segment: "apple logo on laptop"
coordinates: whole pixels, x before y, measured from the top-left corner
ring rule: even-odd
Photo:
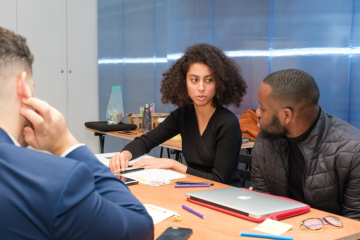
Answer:
[[[251,199],[251,197],[245,196],[239,196],[238,199],[245,200]]]

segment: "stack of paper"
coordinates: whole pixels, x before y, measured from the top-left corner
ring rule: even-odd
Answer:
[[[114,152],[112,153],[96,154],[95,155],[99,160],[102,163],[106,166],[109,167],[109,163],[110,159],[118,152]],[[143,155],[139,157],[129,161],[129,166],[132,166],[133,163],[141,159],[150,158],[154,158],[153,156],[147,155]]]
[[[187,177],[183,174],[178,173],[170,170],[158,169],[147,169],[145,170],[138,171],[127,173],[121,175],[123,176],[135,179],[139,181],[141,183],[147,184],[151,181],[154,180],[164,179],[165,180],[171,180],[180,178],[184,178]],[[105,166],[109,167],[109,162],[112,157],[117,153],[115,152],[111,153],[99,154],[95,154],[99,161],[103,163]],[[149,158],[155,158],[149,155],[143,155],[135,159],[129,161],[129,166],[132,166],[133,163],[139,160]],[[126,170],[132,169],[130,168],[126,168]]]
[[[123,176],[135,179],[139,181],[141,183],[147,184],[151,181],[161,179],[167,180],[171,180],[180,178],[184,178],[187,176],[170,170],[160,169],[147,169],[145,170],[138,171],[127,173],[121,175]]]

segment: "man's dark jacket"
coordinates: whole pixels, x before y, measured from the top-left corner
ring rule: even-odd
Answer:
[[[321,113],[317,123],[307,139],[302,142],[298,143],[299,149],[303,154],[305,161],[305,170],[302,183],[305,199],[305,203],[309,205],[313,208],[340,215],[353,219],[360,220],[360,130],[336,117],[329,114],[320,108]],[[288,175],[289,170],[288,161],[289,152],[288,145],[288,141],[284,138],[273,140],[266,140],[258,136],[256,140],[252,153],[252,177],[251,184],[255,191],[288,197],[289,196]]]

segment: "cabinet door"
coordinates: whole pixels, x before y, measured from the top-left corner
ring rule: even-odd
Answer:
[[[98,70],[97,15],[97,0],[67,0],[67,35],[68,57],[68,126],[70,130],[79,142],[85,143],[94,153],[99,153],[99,148],[98,139],[93,133],[84,130],[84,123],[90,121],[98,121]]]
[[[66,74],[67,70],[66,65],[66,0],[58,0],[54,1],[44,0],[17,0],[17,27],[18,33],[26,38],[31,51],[34,56],[33,75],[35,86],[35,93],[38,98],[46,101],[61,112],[67,121],[67,79]]]
[[[2,27],[10,30],[16,32],[16,1],[12,0],[1,0],[0,3],[0,26]]]

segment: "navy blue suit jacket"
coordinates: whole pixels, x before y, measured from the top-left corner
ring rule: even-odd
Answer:
[[[153,239],[154,226],[151,218],[142,204],[132,195],[127,186],[115,177],[108,168],[98,161],[86,146],[81,146],[70,153],[64,158],[39,152],[32,150],[15,146],[9,136],[0,127],[0,239],[7,239],[137,239]]]

